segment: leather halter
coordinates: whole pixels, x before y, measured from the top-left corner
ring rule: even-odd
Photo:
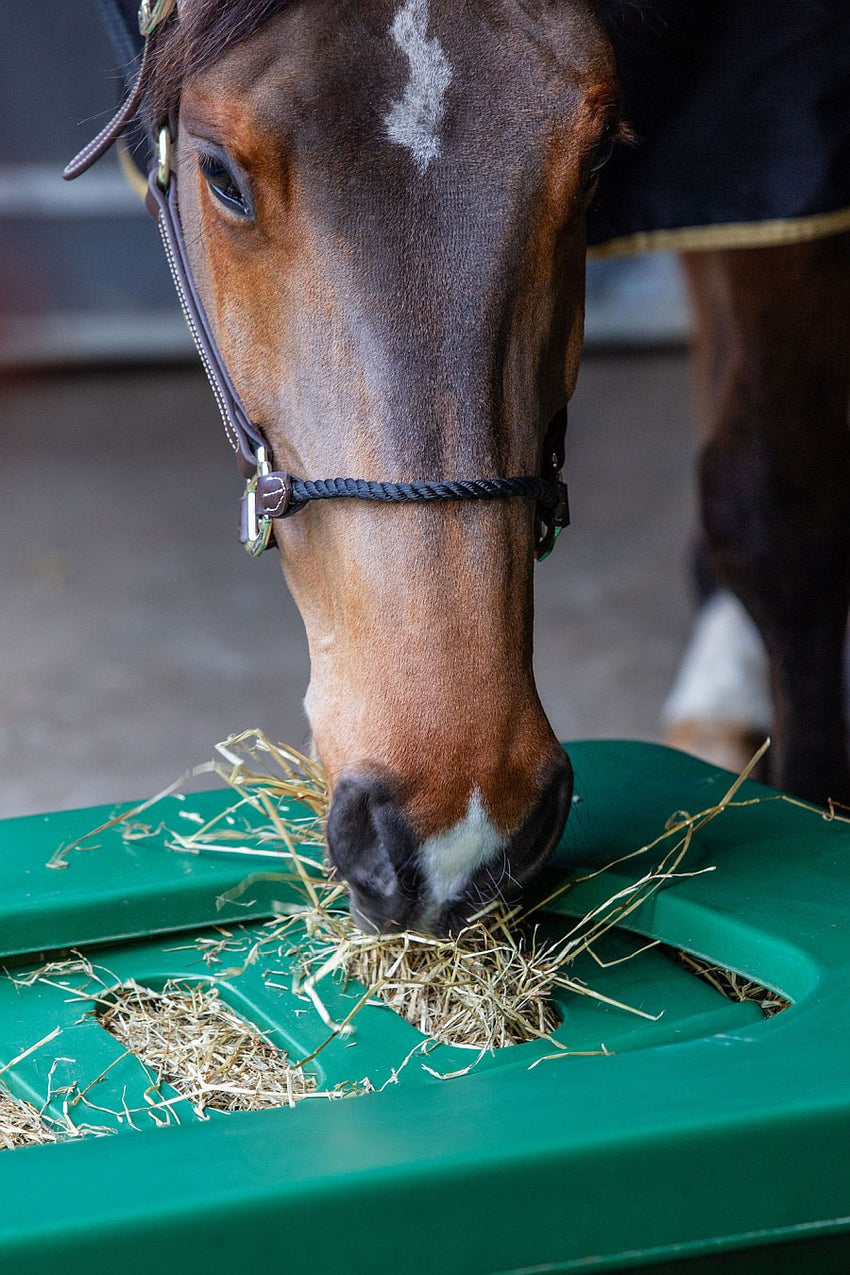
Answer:
[[[564,461],[566,407],[554,416],[545,441],[543,474],[531,476],[433,482],[388,483],[348,478],[303,480],[288,472],[272,470],[271,450],[262,432],[246,412],[220,354],[191,274],[178,208],[176,175],[170,158],[177,125],[171,119],[160,126],[148,174],[146,206],[157,224],[179,301],[219,409],[224,427],[247,485],[240,503],[240,540],[254,557],[262,553],[271,541],[273,520],[293,515],[311,501],[338,498],[404,503],[521,497],[534,499],[537,511],[535,555],[539,561],[548,556],[561,529],[569,524],[568,493],[560,474]],[[175,0],[143,0],[139,12],[139,29],[145,40],[139,70],[125,100],[111,121],[66,167],[62,177],[71,181],[91,167],[136,120],[143,100],[158,29],[175,7]]]

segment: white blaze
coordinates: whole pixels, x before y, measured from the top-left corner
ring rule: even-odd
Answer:
[[[455,826],[426,840],[421,847],[419,861],[425,879],[432,904],[441,905],[461,896],[467,884],[476,871],[497,854],[506,840],[490,821],[483,804],[480,791],[476,788],[472,793],[466,814]]]
[[[445,110],[445,94],[452,77],[452,70],[437,38],[427,39],[429,12],[428,0],[406,0],[396,14],[390,29],[396,44],[406,55],[410,64],[410,78],[401,99],[393,103],[384,120],[387,134],[391,141],[408,149],[420,174],[424,174],[430,163],[440,152],[439,130]]]
[[[683,659],[673,688],[663,708],[663,719],[669,724],[698,720],[732,722],[759,732],[768,731],[773,717],[767,657],[756,626],[738,599],[730,591],[720,590],[704,605],[697,619],[690,644]]]

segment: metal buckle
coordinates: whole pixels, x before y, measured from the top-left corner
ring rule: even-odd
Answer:
[[[244,498],[244,512],[246,533],[244,543],[246,551],[253,557],[259,557],[268,546],[272,531],[272,519],[266,515],[258,516],[257,497],[257,480],[271,471],[265,447],[259,446],[256,453],[257,468],[255,473],[246,483]]]
[[[144,36],[149,36],[158,25],[167,17],[174,7],[176,0],[141,0],[138,15],[139,32]]]
[[[537,562],[544,562],[551,554],[562,528],[554,519],[550,522],[545,522],[538,517],[538,534],[535,549],[535,558]]]
[[[541,517],[539,511],[536,523],[537,533],[535,548],[535,561],[542,562],[551,554],[562,530],[571,523],[567,485],[562,480],[562,474],[558,466],[558,457],[553,454],[551,461],[554,472],[554,480],[559,489],[559,502],[547,517]]]
[[[172,142],[170,130],[167,124],[161,127],[157,135],[156,152],[156,183],[162,190],[166,190],[170,181]]]

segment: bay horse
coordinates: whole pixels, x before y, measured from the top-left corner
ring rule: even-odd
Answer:
[[[270,443],[277,465],[309,478],[341,473],[392,483],[540,474],[554,420],[573,393],[582,346],[587,211],[614,146],[631,141],[603,5],[577,0],[181,0],[165,24],[144,87],[144,114],[152,130],[172,121],[179,208],[192,275],[220,351],[248,412]],[[327,843],[361,926],[449,932],[494,897],[513,897],[538,873],[561,836],[571,803],[572,770],[541,708],[531,667],[535,507],[517,498],[474,503],[387,505],[340,500],[315,503],[273,529],[284,572],[306,626],[312,670],[305,705],[316,751],[333,787]],[[776,248],[697,251],[685,260],[698,318],[696,357],[708,434],[700,471],[705,542],[716,578],[742,600],[767,644],[776,709],[772,777],[780,786],[818,802],[847,792],[846,724],[842,706],[841,655],[850,591],[850,455],[846,420],[850,331],[848,236],[836,234]],[[263,634],[259,658],[274,659],[274,634]]]

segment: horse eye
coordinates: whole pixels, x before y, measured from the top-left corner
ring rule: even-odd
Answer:
[[[253,211],[249,201],[231,172],[218,157],[202,154],[199,157],[199,168],[208,185],[213,196],[226,208],[244,218],[252,218]]]
[[[609,128],[603,135],[594,151],[589,176],[594,178],[608,162],[612,155],[615,143],[615,134],[613,128]]]
[[[615,143],[615,135],[616,131],[613,127],[609,127],[602,136],[590,156],[590,165],[585,176],[583,191],[583,198],[589,198],[595,190],[601,171],[611,158]]]

